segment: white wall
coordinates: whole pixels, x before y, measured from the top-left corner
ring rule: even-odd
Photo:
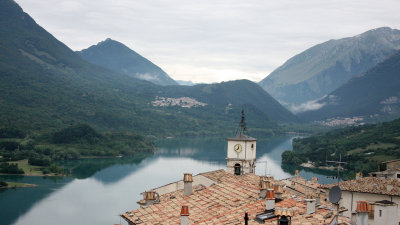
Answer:
[[[381,224],[384,225],[398,225],[399,223],[399,216],[398,211],[399,213],[398,207],[397,205],[389,206],[375,205],[374,218],[374,224],[377,225]],[[380,213],[380,209],[381,211],[381,216]]]
[[[230,140],[228,141],[227,150],[227,158],[236,159],[236,158],[241,159],[249,160],[254,159],[256,159],[256,141],[236,141]],[[238,153],[234,150],[234,146],[237,144],[241,144],[242,146],[242,151],[239,153]],[[251,146],[253,143],[253,151],[251,147]]]
[[[346,191],[342,191],[342,197],[339,203],[340,207],[344,207],[349,210],[345,212],[344,211],[343,215],[350,218],[351,216],[351,212],[356,210],[357,206],[357,201],[365,201],[374,202],[384,200],[388,200],[393,202],[399,205],[400,203],[400,196],[392,196],[375,194],[367,193],[352,192]],[[400,208],[397,208],[397,215],[400,215]],[[399,220],[399,216],[397,216],[397,225],[400,221]],[[373,224],[373,220],[370,220],[370,224]],[[328,192],[327,195],[329,196]]]

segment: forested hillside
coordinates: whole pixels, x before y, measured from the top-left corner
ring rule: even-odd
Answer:
[[[245,108],[250,131],[253,130],[260,135],[269,136],[279,132],[276,121],[290,122],[298,120],[264,91],[251,81],[235,81],[218,84],[198,85],[193,87],[173,86],[161,86],[114,72],[87,62],[41,27],[12,0],[2,0],[0,4],[0,39],[0,127],[15,127],[32,135],[55,132],[62,129],[79,124],[87,124],[99,132],[134,132],[145,135],[159,137],[205,135],[231,135],[240,117],[240,111]],[[165,105],[162,101],[170,102]]]
[[[294,139],[293,144],[293,151],[286,151],[282,156],[282,160],[287,163],[300,164],[309,161],[313,162],[315,166],[319,166],[326,165],[326,160],[339,160],[341,155],[342,161],[346,162],[345,169],[355,172],[362,171],[365,175],[369,172],[377,170],[377,165],[379,161],[385,161],[395,159],[400,159],[400,118],[393,121],[380,124],[351,127],[336,130],[322,134],[300,139]]]

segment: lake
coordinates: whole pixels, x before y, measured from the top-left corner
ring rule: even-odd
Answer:
[[[100,224],[109,225],[121,223],[128,224],[117,216],[125,211],[138,208],[137,201],[141,199],[141,192],[182,179],[185,172],[196,174],[203,172],[226,168],[226,140],[222,138],[198,138],[194,139],[165,140],[157,143],[158,147],[157,152],[151,155],[139,155],[135,157],[129,157],[106,159],[87,159],[65,162],[63,166],[72,173],[72,177],[35,177],[13,176],[0,176],[2,180],[36,184],[39,187],[0,190],[0,224],[5,225],[11,224],[20,225],[41,225],[54,224],[63,225]],[[284,150],[292,149],[292,137],[287,136],[274,138],[267,141],[257,141],[257,154],[256,175],[272,175],[276,179],[284,179],[292,176],[296,168],[281,164],[281,154]],[[333,182],[325,175],[333,175],[322,171],[318,174],[310,170],[301,170],[300,175],[308,179],[314,176],[318,177],[321,183],[329,183]]]

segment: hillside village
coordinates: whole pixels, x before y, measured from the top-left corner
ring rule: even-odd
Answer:
[[[156,107],[162,107],[175,106],[179,106],[184,108],[188,108],[201,106],[205,106],[208,104],[201,102],[200,102],[193,98],[187,97],[173,98],[169,98],[156,96],[156,98],[153,102],[152,100],[152,105]]]
[[[361,121],[365,120],[362,118],[364,117],[354,117],[350,118],[334,118],[328,119],[324,121],[319,121],[320,124],[331,127],[348,126],[363,125],[366,123]]]

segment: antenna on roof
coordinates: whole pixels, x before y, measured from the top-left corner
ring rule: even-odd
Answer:
[[[337,173],[338,173],[337,177],[338,181],[337,183],[341,182],[340,181],[340,174],[341,164],[347,164],[346,162],[342,162],[341,159],[341,153],[340,156],[339,161],[326,161],[326,163],[331,162],[329,163],[334,163],[338,165],[337,168]]]
[[[240,136],[245,134],[247,131],[245,120],[245,116],[244,111],[242,108],[241,115],[242,113],[241,120],[238,127],[236,131],[236,135],[240,135]]]
[[[245,219],[245,225],[248,225],[248,221],[249,219],[248,214],[246,211],[245,214],[244,221]]]

